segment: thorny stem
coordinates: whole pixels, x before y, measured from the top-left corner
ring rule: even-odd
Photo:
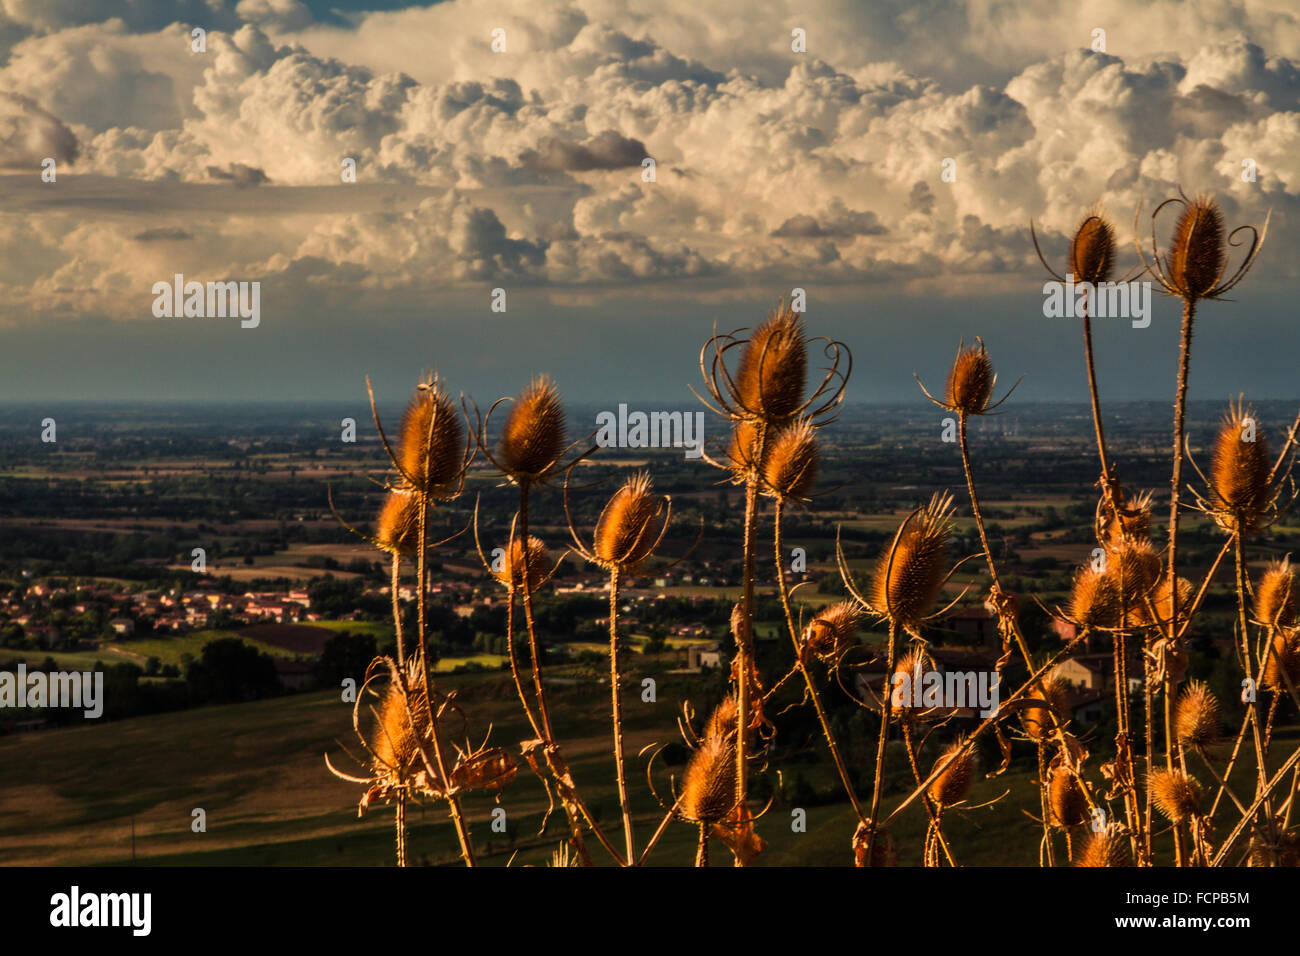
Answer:
[[[1113,488],[1113,476],[1106,446],[1096,377],[1090,316],[1087,308],[1088,304],[1085,300],[1082,318],[1083,322],[1086,367],[1101,470],[1101,482],[1104,495],[1112,514],[1118,519],[1118,511]]]
[[[532,604],[531,568],[527,548],[529,533],[529,481],[520,481],[519,535],[521,559],[524,565],[520,572],[525,618],[532,664],[532,669],[547,763],[560,791],[575,848],[586,864],[590,866],[590,856],[586,849],[579,816],[585,820],[600,843],[621,866],[626,864],[604,834],[583,802],[571,785],[571,776],[560,761],[556,739],[553,732],[542,679],[540,654],[536,634]],[[515,572],[512,567],[511,574],[512,580]],[[512,557],[514,552],[512,541],[511,548]]]
[[[1252,733],[1256,756],[1257,770],[1257,796],[1262,795],[1267,784],[1267,770],[1266,747],[1261,734],[1258,686],[1249,639],[1249,626],[1246,607],[1246,565],[1243,539],[1239,523],[1233,534],[1236,592],[1238,607],[1238,625],[1241,631],[1241,646],[1243,665],[1247,679],[1256,690],[1247,705],[1252,715]],[[1260,821],[1269,830],[1273,830],[1270,802],[1265,799]]]
[[[738,687],[737,702],[737,735],[736,810],[743,813],[747,794],[747,747],[750,723],[750,671],[753,666],[753,623],[755,580],[755,536],[757,519],[759,472],[764,457],[766,440],[766,422],[760,422],[758,426],[757,449],[747,475],[743,543],[743,580],[742,625],[737,636]],[[735,859],[735,866],[745,865],[738,854]]]
[[[1047,788],[1045,746],[1044,741],[1040,740],[1037,745],[1037,754],[1040,797],[1040,808],[1044,837],[1043,836],[1048,868],[1054,866],[1054,853],[1050,817],[1050,809]]]
[[[476,866],[471,840],[459,798],[446,768],[437,714],[433,713],[432,686],[427,651],[426,608],[427,576],[426,549],[428,525],[428,494],[421,489],[418,510],[417,547],[417,597],[418,639],[420,672],[425,692],[425,705],[429,710],[429,721],[438,777],[446,787],[449,809],[461,848],[461,855],[467,867]],[[408,713],[410,701],[404,690]],[[412,716],[412,727],[417,726]]]
[[[609,628],[610,648],[610,672],[612,715],[614,734],[614,749],[619,797],[624,827],[626,848],[626,860],[632,866],[636,858],[624,760],[624,741],[622,721],[622,707],[620,698],[621,678],[619,663],[619,638],[617,628],[618,605],[621,573],[617,567],[610,572]]]
[[[406,833],[405,810],[405,793],[399,789],[396,797],[395,834],[396,845],[397,867],[406,867]]]
[[[956,864],[946,840],[943,835],[941,825],[941,817],[942,807],[936,812],[927,793],[921,799],[931,823],[931,831],[942,848],[950,866],[955,868]],[[915,780],[918,786],[922,785],[922,780],[916,758],[916,750],[913,739],[910,721],[905,717],[901,722],[904,742],[910,766]]]
[[[1178,635],[1177,544],[1180,514],[1181,477],[1184,452],[1186,398],[1196,303],[1195,298],[1184,298],[1180,343],[1180,353],[1175,407],[1171,485],[1171,498],[1168,537],[1168,579],[1170,583],[1169,635],[1171,648]],[[1173,744],[1170,700],[1173,688],[1169,670],[1165,667],[1162,682],[1165,717],[1165,754],[1166,770],[1173,771]],[[1183,862],[1182,830],[1175,825],[1174,834],[1176,865],[1181,866]]]
[[[865,852],[868,865],[872,865],[875,834],[879,828],[878,816],[883,790],[883,781],[890,721],[892,714],[892,678],[896,665],[896,647],[897,623],[891,618],[889,623],[887,653],[887,665],[882,690],[882,708],[881,723],[876,755],[872,799]]]
[[[777,498],[774,509],[774,537],[775,561],[779,588],[787,625],[794,647],[796,667],[803,677],[831,754],[843,785],[860,822],[865,822],[861,806],[844,761],[831,729],[816,686],[808,669],[794,622],[784,570],[784,551],[782,541],[783,500]]]
[[[392,555],[391,568],[391,593],[398,666],[403,666],[405,662],[402,621],[399,592],[400,571],[401,565],[400,552],[395,550]]]
[[[695,862],[695,867],[708,867],[709,863],[709,850],[708,843],[709,839],[708,824],[700,823],[699,828],[697,850]]]
[[[1001,589],[995,563],[988,540],[981,509],[973,478],[973,472],[970,461],[967,433],[968,415],[962,411],[959,415],[959,428],[960,450],[972,510],[986,561],[991,577],[993,594],[1001,594]],[[1033,669],[1029,653],[1019,629],[1018,622],[1012,620],[1004,623],[1015,637],[1018,647],[1029,669]],[[997,605],[999,617],[1003,616],[1000,602]]]

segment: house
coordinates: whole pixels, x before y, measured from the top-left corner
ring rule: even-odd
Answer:
[[[699,670],[707,668],[717,668],[722,666],[721,654],[718,643],[702,643],[687,646],[687,667],[693,670]]]
[[[996,623],[988,610],[981,606],[965,606],[954,609],[945,620],[944,627],[955,632],[956,636],[955,643],[982,646],[993,646],[1000,642]]]
[[[1056,673],[1069,682],[1072,687],[1079,691],[1114,693],[1114,659],[1112,653],[1083,654],[1068,659],[1055,666]],[[1131,694],[1142,690],[1142,663],[1135,657],[1131,656],[1128,661],[1128,687]]]
[[[278,676],[283,686],[288,690],[298,690],[313,685],[315,681],[315,675],[311,664],[305,661],[276,658],[274,664]]]
[[[116,635],[129,636],[133,634],[135,630],[135,621],[129,618],[120,617],[109,620],[109,625]]]

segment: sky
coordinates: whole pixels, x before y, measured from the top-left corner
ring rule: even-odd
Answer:
[[[1029,239],[1032,220],[1053,268],[1064,273],[1070,233],[1097,201],[1118,230],[1120,272],[1136,267],[1135,220],[1149,258],[1152,209],[1168,197],[1213,193],[1230,227],[1270,225],[1262,254],[1230,302],[1205,302],[1198,317],[1191,397],[1296,398],[1295,292],[1300,202],[1300,12],[1292,2],[979,0],[717,0],[451,0],[430,6],[378,0],[0,0],[0,402],[360,399],[368,373],[383,397],[403,395],[428,368],[487,404],[545,371],[573,401],[679,404],[699,380],[698,351],[712,330],[753,326],[794,289],[803,289],[809,333],[844,340],[854,355],[851,401],[922,401],[912,373],[939,386],[960,340],[982,336],[1005,382],[1025,376],[1016,401],[1086,398],[1079,320],[1044,315],[1044,270]],[[1121,317],[1095,320],[1102,398],[1173,399],[1180,303],[1156,293],[1145,328]],[[257,282],[257,326],[229,317],[159,317],[155,283]],[[1153,229],[1163,251],[1175,219],[1168,206]]]

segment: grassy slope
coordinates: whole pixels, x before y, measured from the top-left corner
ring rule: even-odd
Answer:
[[[342,745],[356,752],[350,729],[350,706],[324,692],[53,731],[0,738],[0,762],[6,785],[0,789],[0,864],[122,864],[131,862],[131,826],[134,819],[136,860],[141,863],[261,865],[387,865],[392,862],[391,811],[378,806],[358,821],[355,806],[361,787],[332,778],[322,760],[328,750],[339,769],[355,770]],[[1028,769],[1015,769],[1000,778],[978,781],[971,802],[984,802],[1011,788],[1014,794],[989,808],[948,814],[944,825],[959,862],[966,864],[1036,864],[1040,829],[1021,812],[1038,808]],[[618,820],[608,739],[606,688],[556,688],[551,707],[573,771],[585,796],[603,820]],[[846,802],[809,806],[807,833],[791,833],[789,806],[774,805],[758,828],[771,845],[759,862],[768,865],[846,865],[854,819]],[[494,742],[507,746],[528,736],[511,685],[498,674],[464,676],[459,699],[471,722],[469,732],[476,744],[492,721]],[[545,862],[560,839],[561,820],[554,817],[547,837],[536,837],[546,796],[531,773],[523,770],[500,800],[516,830],[518,854],[513,865]],[[629,695],[626,721],[631,755],[650,742],[675,739],[671,718],[691,686],[664,675],[654,705]],[[412,859],[455,864],[455,838],[441,808],[410,811]],[[491,796],[475,794],[467,805],[482,863],[504,866],[513,851],[506,836],[490,832]],[[693,856],[695,829],[673,823],[651,861],[659,865],[688,864]],[[903,863],[917,863],[926,822],[915,805],[897,821],[893,834]],[[639,774],[631,780],[640,846],[662,815]],[[829,767],[824,763],[800,763],[797,768],[822,794],[834,793]],[[906,770],[898,753],[888,805],[900,799]],[[198,806],[207,812],[207,832],[191,832],[191,811]],[[1250,768],[1242,765],[1233,776],[1240,793],[1249,791]],[[727,852],[714,842],[714,863],[727,863]],[[1295,734],[1278,743],[1278,753],[1290,753]],[[657,765],[657,784],[666,789],[665,767]]]

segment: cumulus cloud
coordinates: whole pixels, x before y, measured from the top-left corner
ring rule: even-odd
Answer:
[[[457,0],[418,9],[365,14],[344,28],[315,22],[297,0],[243,0],[212,15],[207,54],[190,53],[185,27],[200,11],[184,5],[173,22],[147,2],[121,20],[97,20],[99,8],[0,0],[9,22],[27,30],[0,69],[0,155],[23,166],[54,143],[111,186],[105,195],[132,195],[128,184],[147,182],[171,207],[136,200],[137,222],[46,225],[47,240],[61,250],[34,288],[95,290],[95,270],[136,272],[115,261],[123,234],[153,249],[182,245],[251,274],[263,272],[306,284],[406,290],[501,280],[540,285],[610,287],[700,280],[744,290],[757,282],[916,283],[951,274],[997,278],[1033,266],[1027,226],[1032,217],[1050,246],[1099,198],[1123,227],[1136,207],[1187,189],[1218,193],[1231,223],[1259,221],[1270,206],[1283,233],[1300,206],[1300,25],[1281,9],[1248,2],[1231,14],[1214,5],[1102,0],[1084,13],[1039,0],[1010,8],[935,0],[921,29],[912,2],[632,0],[613,24],[602,0],[537,5],[524,0]],[[231,197],[224,185],[274,185],[213,229],[181,217],[200,184]],[[344,198],[367,188],[379,199],[362,210]],[[1107,52],[1090,48],[1096,24],[1108,25]],[[789,49],[793,26],[807,30],[807,53]],[[771,30],[734,29],[746,9],[750,23],[776,24]],[[356,184],[340,178],[346,161],[355,162]],[[505,51],[491,48],[495,28],[504,29]],[[655,179],[641,175],[645,157],[655,159]]]
[[[0,167],[37,169],[45,158],[53,158],[58,163],[72,163],[78,157],[79,147],[77,137],[61,120],[42,109],[25,96],[0,92]]]

